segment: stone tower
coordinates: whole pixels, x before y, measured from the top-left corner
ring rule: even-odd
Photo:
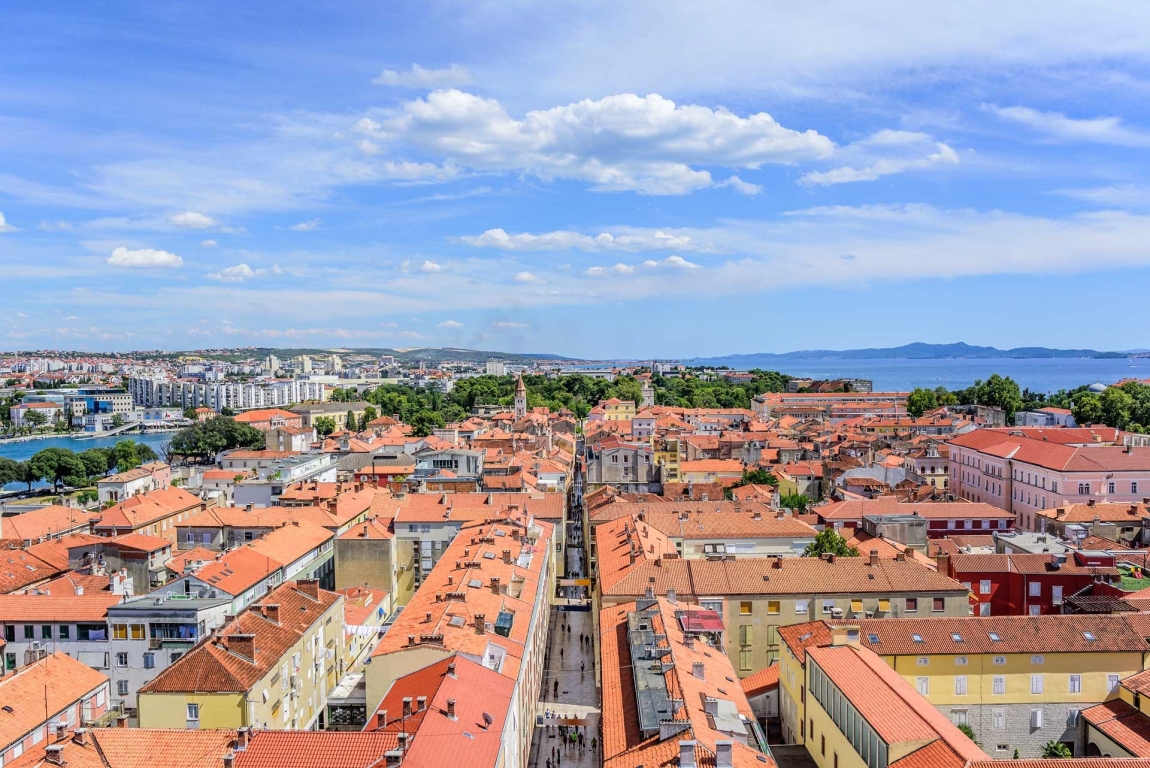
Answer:
[[[522,373],[520,373],[517,379],[514,396],[514,414],[516,421],[525,418],[527,413],[527,390],[523,378]]]

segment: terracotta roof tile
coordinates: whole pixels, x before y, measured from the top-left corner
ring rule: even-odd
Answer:
[[[19,669],[17,673],[0,677],[0,700],[5,708],[0,712],[0,749],[5,748],[71,704],[107,685],[110,679],[101,673],[61,652],[57,652]]]

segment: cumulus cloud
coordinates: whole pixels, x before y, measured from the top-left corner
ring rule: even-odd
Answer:
[[[764,111],[743,118],[726,109],[677,104],[659,95],[621,94],[527,113],[522,119],[513,118],[499,102],[453,89],[440,90],[405,104],[398,115],[381,120],[360,120],[354,128],[380,142],[402,144],[445,159],[448,164],[481,172],[513,172],[532,175],[545,180],[570,179],[588,182],[598,191],[632,191],[655,195],[681,195],[715,185],[710,173],[701,165],[756,169],[765,164],[786,164],[827,157],[834,152],[834,142],[813,130],[801,131],[785,128]]]
[[[618,263],[612,266],[592,266],[585,270],[585,274],[592,277],[602,277],[614,275],[623,276],[636,274],[641,270],[649,271],[654,270],[688,271],[702,269],[699,265],[686,260],[676,255],[671,255],[660,261],[652,260],[645,261],[638,265],[630,265],[622,263]]]
[[[208,239],[201,241],[201,246],[206,247],[215,247],[219,244],[215,240],[211,239]]]
[[[463,323],[453,320],[446,320],[437,324],[438,327],[445,328],[463,328]]]
[[[520,283],[541,284],[545,282],[544,280],[533,273],[528,271],[520,271],[514,277],[514,281]]]
[[[17,231],[17,228],[7,223],[3,212],[0,212],[0,233]]]
[[[730,187],[740,194],[751,196],[760,194],[764,189],[761,185],[745,182],[735,174],[724,181],[717,183],[715,187]]]
[[[208,278],[225,282],[241,282],[246,279],[264,276],[270,272],[266,269],[252,269],[247,263],[240,263],[240,264],[226,268],[218,272],[209,274]],[[277,274],[281,271],[277,265],[273,270]]]
[[[419,271],[426,273],[437,273],[442,271],[442,267],[437,263],[426,259],[421,266]]]
[[[659,230],[639,232],[631,234],[613,234],[605,232],[593,236],[575,232],[561,230],[537,234],[528,233],[510,234],[500,228],[486,230],[482,235],[461,237],[460,241],[465,245],[523,252],[576,249],[589,252],[616,251],[633,252],[653,250],[708,251],[713,248],[710,244],[697,242],[689,236],[668,234]]]
[[[918,170],[925,170],[940,166],[960,164],[960,157],[949,145],[940,142],[936,144],[936,150],[924,157],[912,158],[882,158],[869,165],[862,167],[845,166],[826,171],[814,171],[803,175],[799,181],[802,185],[813,186],[872,181],[885,176]]]
[[[497,329],[522,329],[531,328],[530,324],[517,322],[505,321],[499,321],[491,323],[491,327]]]
[[[201,213],[190,211],[179,212],[168,217],[168,222],[180,228],[195,230],[202,229],[206,229],[214,226],[216,222],[211,218]]]
[[[177,268],[183,266],[183,259],[179,256],[164,250],[152,249],[130,249],[123,247],[116,247],[107,260],[107,264],[114,267],[141,269]]]
[[[1123,125],[1121,118],[1111,116],[1081,119],[1071,118],[1060,112],[1043,112],[1022,106],[1002,107],[992,104],[983,104],[982,109],[1006,121],[1025,126],[1035,131],[1059,140],[1137,147],[1150,146],[1150,132],[1129,128]]]
[[[322,220],[317,218],[296,223],[287,228],[293,231],[313,231],[319,229],[322,225]]]
[[[373,79],[373,83],[386,86],[414,89],[429,89],[451,87],[467,85],[473,82],[471,75],[466,68],[456,64],[451,64],[448,68],[438,69],[428,69],[414,63],[409,71],[398,71],[386,69]]]

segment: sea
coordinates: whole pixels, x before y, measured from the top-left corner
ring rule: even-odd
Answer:
[[[0,456],[18,461],[27,460],[36,453],[50,447],[64,448],[77,452],[99,447],[106,448],[115,445],[118,441],[126,439],[150,445],[156,452],[160,454],[160,445],[171,440],[174,432],[153,432],[148,434],[122,435],[107,437],[81,438],[69,436],[14,440],[0,440]],[[3,486],[3,490],[13,490],[26,489],[26,484],[16,483]]]

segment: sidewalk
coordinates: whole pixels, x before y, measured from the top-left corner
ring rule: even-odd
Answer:
[[[549,654],[541,699],[538,706],[538,713],[552,712],[552,718],[544,718],[545,727],[536,729],[529,766],[544,768],[554,749],[560,765],[589,768],[601,766],[601,750],[591,751],[590,738],[599,738],[599,722],[600,714],[595,672],[594,643],[580,645],[580,634],[588,638],[593,629],[590,612],[560,610],[553,605],[550,623]],[[562,745],[557,726],[559,718],[575,718],[584,721],[579,726],[586,742],[583,751]],[[580,577],[582,548],[568,547],[565,554],[570,578]],[[555,602],[562,604],[584,602],[557,598]]]

